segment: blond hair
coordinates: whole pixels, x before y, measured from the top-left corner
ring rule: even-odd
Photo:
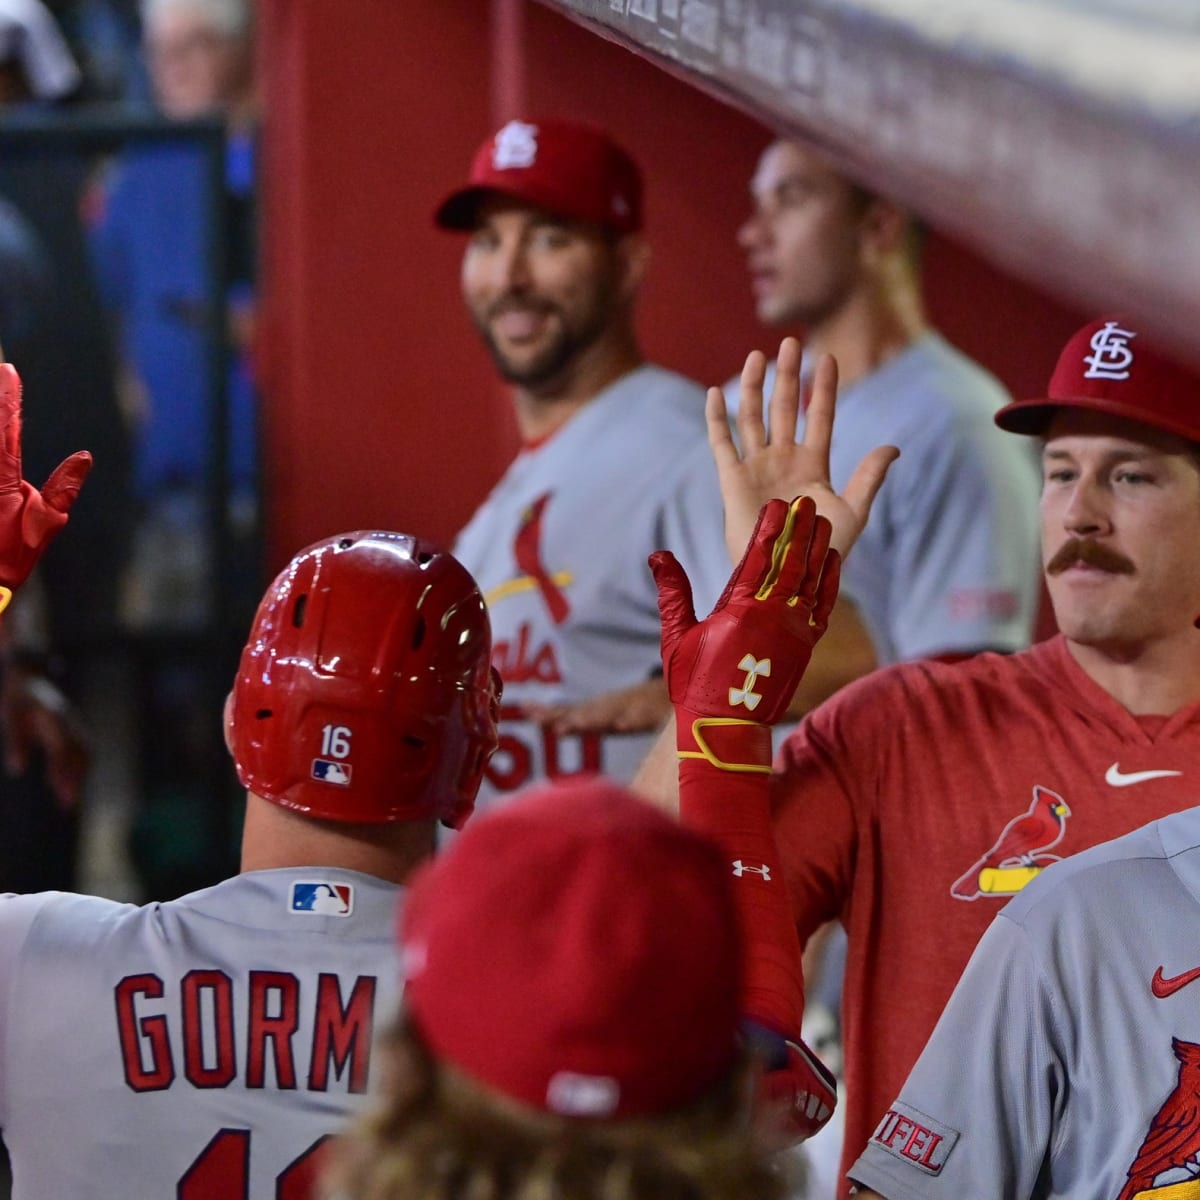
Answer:
[[[749,1118],[750,1077],[748,1061],[692,1106],[661,1115],[605,1122],[573,1119],[536,1111],[482,1087],[432,1057],[417,1031],[403,1018],[380,1048],[388,1076],[377,1106],[358,1120],[336,1146],[324,1196],[334,1200],[782,1200],[792,1182],[753,1133]]]

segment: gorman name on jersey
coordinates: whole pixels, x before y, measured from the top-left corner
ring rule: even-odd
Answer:
[[[162,1091],[181,1078],[196,1088],[225,1089],[239,1079],[249,1089],[269,1087],[325,1092],[333,1086],[358,1094],[367,1090],[377,977],[360,974],[345,995],[337,974],[321,973],[315,983],[315,1002],[302,994],[302,980],[288,971],[251,970],[237,987],[228,973],[214,969],[191,970],[168,989],[160,975],[148,973],[125,976],[114,988],[117,1029],[126,1085],[135,1092]]]

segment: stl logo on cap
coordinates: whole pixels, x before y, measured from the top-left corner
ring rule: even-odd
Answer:
[[[537,153],[537,126],[519,121],[514,119],[499,130],[494,139],[492,162],[495,169],[499,170],[527,168],[535,164]]]
[[[1084,356],[1083,361],[1089,365],[1084,378],[1123,380],[1129,378],[1129,370],[1134,358],[1133,352],[1129,345],[1129,340],[1137,336],[1134,332],[1120,327],[1116,321],[1109,321],[1092,336],[1090,344],[1094,354]]]

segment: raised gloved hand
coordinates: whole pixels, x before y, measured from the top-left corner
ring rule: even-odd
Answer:
[[[649,559],[658,585],[664,671],[676,718],[681,822],[712,837],[727,855],[745,952],[740,1002],[744,1037],[761,1063],[758,1112],[771,1135],[794,1141],[809,1137],[827,1122],[837,1100],[833,1080],[799,1037],[805,999],[801,955],[771,822],[769,786],[771,751],[770,726],[784,715],[836,599],[841,558],[829,548],[830,525],[808,497],[792,501],[770,500],[761,510],[748,547],[711,615],[697,621],[688,579],[672,555],[660,551]]]
[[[657,551],[649,560],[658,587],[664,673],[677,722],[679,756],[702,758],[726,771],[768,771],[770,759],[769,727],[783,716],[826,624],[837,593],[841,557],[829,548],[831,526],[807,496],[792,501],[770,500],[761,510],[748,547],[711,614],[701,622],[695,617],[690,582],[671,552]]]
[[[6,608],[14,591],[29,575],[45,548],[67,521],[69,512],[92,465],[92,455],[86,451],[75,452],[54,470],[40,491],[22,478],[21,445],[21,386],[19,376],[11,364],[0,363],[0,420],[3,426],[3,445],[0,449],[0,613]]]

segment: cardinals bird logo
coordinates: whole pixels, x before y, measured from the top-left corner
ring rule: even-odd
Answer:
[[[1063,798],[1049,789],[1035,784],[1032,803],[1026,812],[1014,818],[1008,823],[991,849],[965,872],[951,887],[951,895],[962,900],[974,900],[982,896],[1009,896],[1017,893],[1046,866],[1061,858],[1046,852],[1062,839],[1070,810]]]
[[[556,579],[543,563],[540,548],[543,514],[552,494],[546,493],[538,498],[523,514],[514,542],[514,556],[517,566],[539,591],[554,623],[561,626],[569,614],[570,607],[565,594]]]
[[[1128,1179],[1117,1200],[1148,1200],[1159,1190],[1171,1189],[1171,1196],[1191,1196],[1200,1194],[1200,1045],[1172,1038],[1172,1049],[1180,1064],[1177,1084],[1154,1117],[1137,1155],[1127,1174]]]

